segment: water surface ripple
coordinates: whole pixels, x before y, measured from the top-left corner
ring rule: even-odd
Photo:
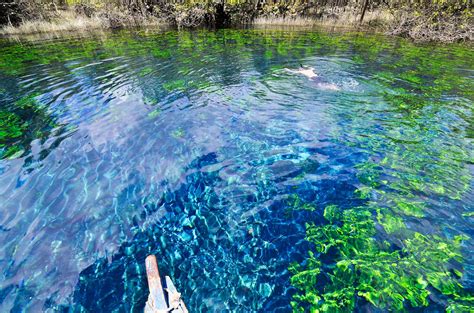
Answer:
[[[148,293],[143,262],[147,254],[157,254],[161,271],[172,277],[192,312],[288,312],[295,289],[290,283],[289,263],[303,262],[312,246],[305,238],[305,223],[326,224],[322,214],[327,204],[348,208],[372,203],[389,208],[401,197],[424,205],[422,214],[395,211],[409,230],[445,238],[473,234],[473,101],[473,50],[465,46],[425,46],[374,35],[296,31],[228,30],[184,32],[120,32],[87,37],[30,41],[0,41],[0,111],[19,115],[18,132],[0,139],[0,311],[141,312]],[[473,243],[470,238],[462,244],[463,287],[474,289]],[[302,76],[289,73],[284,68],[298,68],[300,63],[314,67],[326,83],[338,85],[338,91],[324,89]],[[405,235],[384,231],[381,219],[377,238],[400,246]],[[426,313],[441,309],[447,301],[432,295]],[[370,303],[358,301],[357,308],[365,311]],[[309,205],[312,209],[299,209],[294,202]]]

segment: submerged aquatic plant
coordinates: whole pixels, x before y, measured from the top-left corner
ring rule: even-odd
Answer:
[[[4,111],[0,111],[0,140],[1,144],[5,144],[5,143],[21,136],[26,126],[21,119],[17,114]]]
[[[335,206],[327,206],[323,214],[329,224],[322,226],[307,224],[306,240],[314,244],[318,256],[313,252],[309,252],[309,256],[303,265],[293,264],[289,268],[293,275],[290,281],[299,291],[292,303],[294,310],[304,312],[304,307],[309,306],[314,312],[345,312],[354,310],[357,296],[362,298],[379,308],[389,308],[394,311],[403,311],[407,306],[420,307],[428,305],[428,296],[435,290],[448,297],[452,309],[474,304],[472,297],[463,288],[459,281],[462,273],[450,265],[450,261],[462,261],[460,246],[464,237],[457,236],[450,240],[436,236],[429,236],[415,232],[402,242],[401,247],[395,247],[387,241],[380,241],[376,239],[377,232],[372,209],[367,207],[359,207],[343,210]],[[329,255],[335,257],[331,264],[323,264],[319,259]]]
[[[19,157],[26,151],[30,149],[31,141],[37,138],[42,139],[47,138],[53,128],[57,126],[53,119],[44,108],[40,106],[36,99],[36,95],[34,94],[18,99],[13,105],[7,109],[0,110],[0,159],[5,158],[12,158]]]
[[[12,156],[22,150],[18,147],[20,146],[15,145],[15,141],[22,136],[27,127],[27,123],[21,120],[21,119],[17,114],[5,111],[0,111],[0,151],[4,149],[4,152],[0,154],[3,158],[7,158]]]
[[[287,200],[287,204],[289,207],[289,211],[296,210],[303,210],[311,212],[317,211],[315,206],[303,201],[297,194],[291,194]]]

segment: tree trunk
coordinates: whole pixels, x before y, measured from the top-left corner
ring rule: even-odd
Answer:
[[[365,0],[364,6],[363,8],[359,22],[360,23],[362,23],[363,19],[365,15],[365,13],[367,9],[369,2],[369,0]]]

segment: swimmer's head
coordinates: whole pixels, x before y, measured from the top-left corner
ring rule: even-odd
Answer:
[[[314,71],[315,70],[314,67],[305,65],[304,66],[301,62],[300,65],[300,70],[310,70]]]

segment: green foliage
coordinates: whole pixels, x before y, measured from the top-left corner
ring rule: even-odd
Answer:
[[[394,202],[396,206],[395,206],[394,210],[405,215],[410,216],[418,217],[420,218],[424,216],[424,214],[423,203],[410,202],[404,199],[398,198],[398,197],[393,199],[393,203]]]
[[[449,306],[446,308],[446,312],[451,313],[462,313],[467,312],[471,313],[473,309],[474,305],[474,296],[470,295],[455,295],[455,300],[449,302]]]

